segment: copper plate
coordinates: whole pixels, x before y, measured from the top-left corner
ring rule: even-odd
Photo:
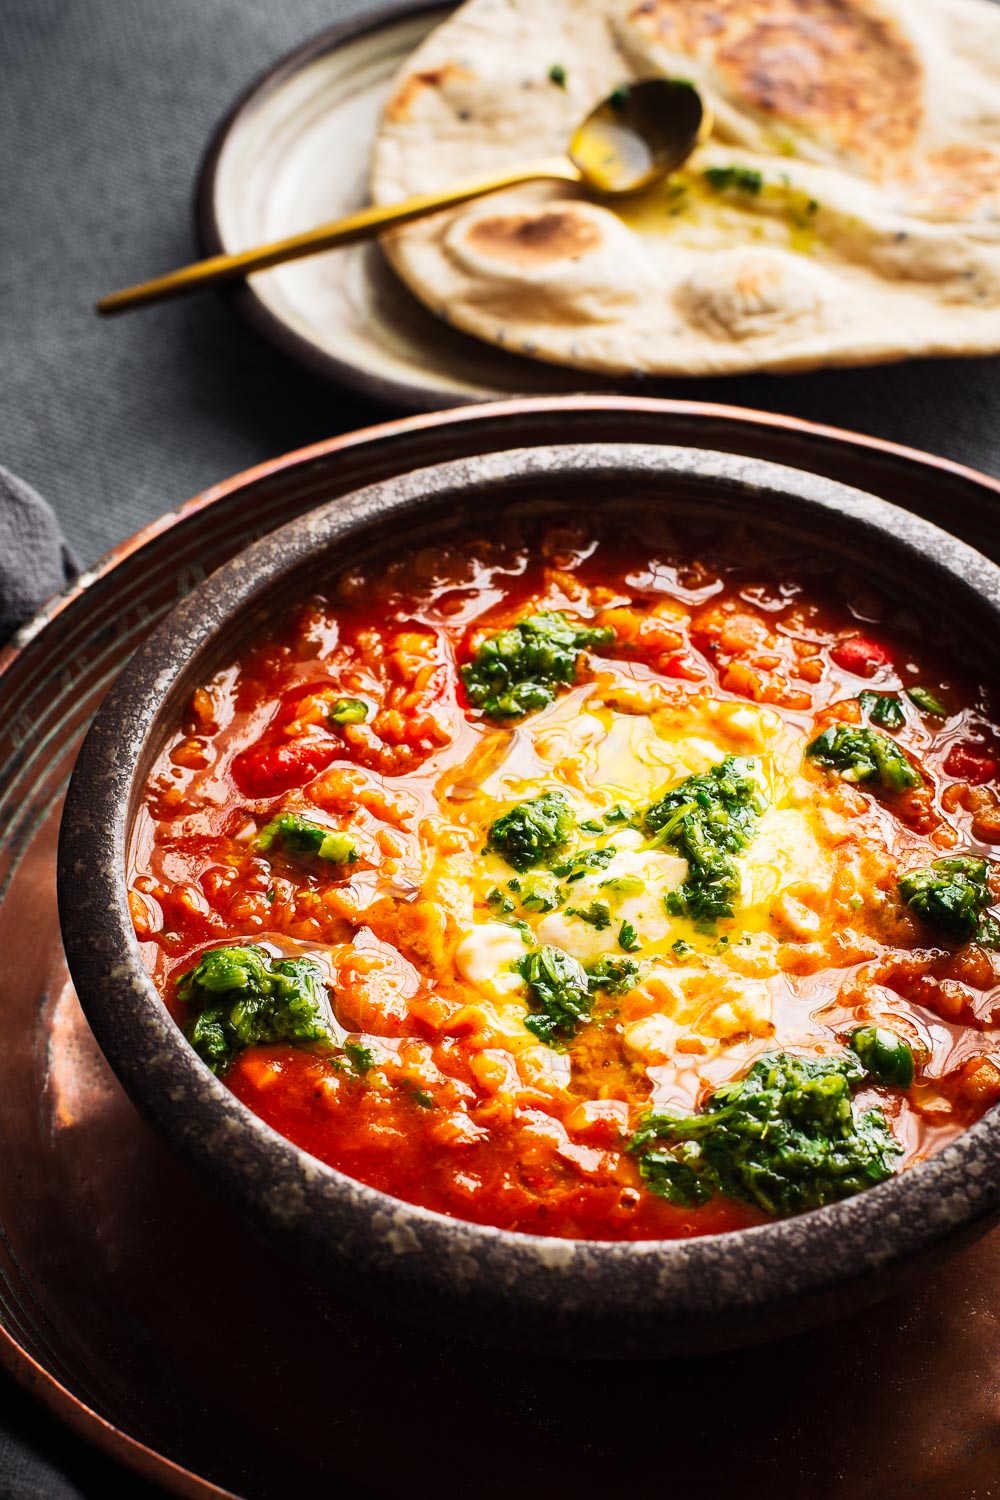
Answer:
[[[175,1164],[134,1113],[99,1056],[68,985],[56,926],[53,853],[61,796],[83,728],[129,651],[166,609],[241,544],[326,498],[429,462],[518,445],[581,439],[680,443],[747,453],[824,473],[912,507],[990,552],[1000,484],[952,463],[794,420],[693,403],[578,397],[506,403],[402,421],[334,439],[221,484],[137,535],[41,615],[0,658],[0,943],[5,1046],[0,1051],[0,1111],[7,1168],[0,1183],[0,1359],[20,1380],[100,1446],[178,1495],[428,1492],[438,1486],[506,1499],[511,1490],[619,1493],[625,1476],[712,1494],[850,1496],[852,1500],[928,1495],[947,1500],[994,1495],[1000,1463],[1000,1344],[994,1287],[1000,1275],[1000,1237],[996,1233],[957,1257],[912,1295],[808,1336],[722,1356],[630,1366],[528,1360],[420,1335],[348,1305],[336,1288],[300,1281]]]

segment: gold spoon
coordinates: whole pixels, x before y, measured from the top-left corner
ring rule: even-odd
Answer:
[[[106,296],[97,303],[97,312],[108,315],[174,297],[369,237],[388,227],[403,224],[514,185],[535,180],[563,180],[608,197],[637,193],[679,167],[712,130],[710,110],[693,85],[681,80],[653,79],[621,86],[588,115],[572,136],[567,156],[552,158],[440,192],[417,195],[392,205],[369,208],[304,233],[235,254],[220,254]]]

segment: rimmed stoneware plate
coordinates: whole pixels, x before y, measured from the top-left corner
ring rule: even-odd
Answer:
[[[258,1500],[302,1494],[418,1493],[443,1484],[506,1500],[512,1486],[594,1495],[619,1492],[624,1474],[655,1478],[667,1461],[674,1485],[754,1496],[959,1500],[992,1493],[1000,1461],[1000,1322],[994,1290],[1000,1278],[1000,1236],[994,1234],[957,1258],[913,1294],[814,1334],[745,1352],[630,1367],[527,1359],[419,1335],[339,1300],[320,1284],[296,1278],[176,1165],[134,1113],[101,1059],[68,983],[56,922],[54,853],[62,793],[81,737],[101,697],[138,641],[193,584],[244,544],[323,500],[425,464],[516,446],[585,440],[670,443],[746,453],[826,474],[914,508],[996,556],[997,481],[903,449],[782,418],[696,404],[582,397],[504,404],[408,419],[331,440],[221,484],[133,538],[36,619],[0,657],[0,988],[0,1118],[6,1170],[0,1176],[0,1361],[65,1419],[111,1453],[179,1495],[206,1496],[228,1491]]]
[[[239,101],[216,131],[202,166],[196,196],[196,223],[203,253],[231,252],[291,235],[347,214],[367,203],[370,153],[393,76],[427,33],[455,7],[416,0],[323,33],[272,67]],[[623,388],[621,384],[506,354],[453,329],[430,312],[398,281],[375,242],[329,252],[255,275],[232,292],[236,309],[261,333],[314,372],[404,409],[427,410],[495,397]]]

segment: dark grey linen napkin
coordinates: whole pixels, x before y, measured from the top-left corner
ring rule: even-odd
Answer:
[[[20,1390],[8,1376],[0,1373],[0,1500],[164,1500],[165,1491],[124,1469],[61,1424],[30,1395]]]
[[[4,643],[47,600],[76,578],[77,567],[53,511],[37,492],[4,468],[0,466],[0,644]]]

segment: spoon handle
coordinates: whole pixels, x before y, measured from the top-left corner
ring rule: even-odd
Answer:
[[[99,314],[110,315],[171,298],[370,237],[388,227],[405,224],[448,208],[527,181],[549,179],[580,183],[581,174],[567,158],[556,157],[435,193],[415,195],[392,205],[370,207],[301,234],[233,254],[219,254],[108,295],[95,304]]]

